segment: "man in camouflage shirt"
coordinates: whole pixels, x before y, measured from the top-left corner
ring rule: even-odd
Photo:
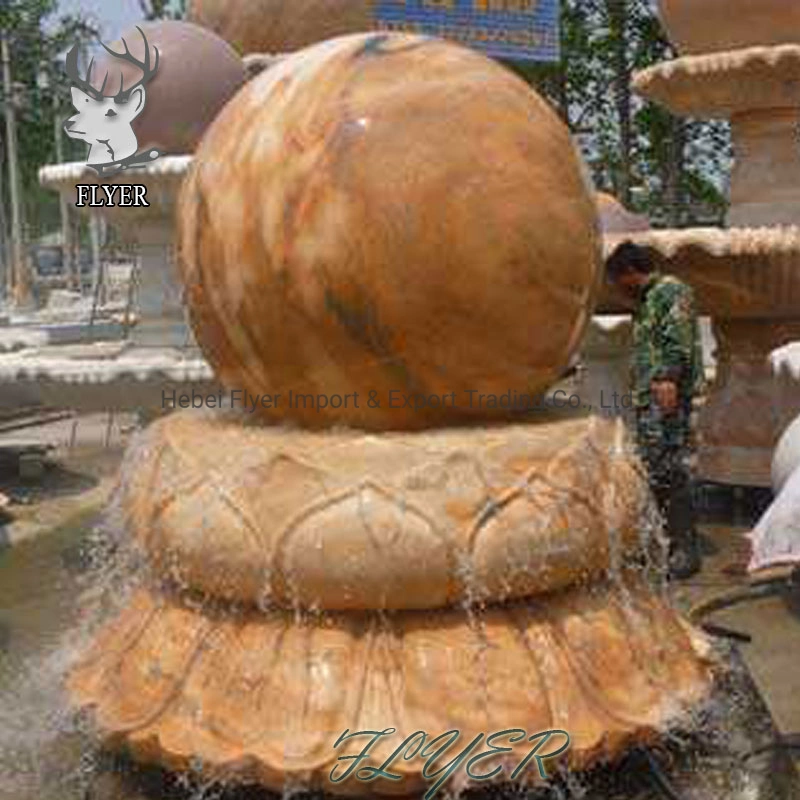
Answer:
[[[633,317],[633,349],[631,363],[633,404],[636,412],[638,446],[649,471],[651,487],[666,523],[670,542],[670,574],[677,578],[689,577],[700,569],[700,554],[694,520],[693,495],[689,461],[691,449],[691,423],[693,400],[702,383],[702,351],[694,295],[691,288],[677,279],[654,270],[649,251],[631,243],[618,246],[607,263],[607,279],[635,300],[636,305]]]

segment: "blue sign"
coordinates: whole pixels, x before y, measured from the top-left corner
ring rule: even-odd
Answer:
[[[517,60],[552,62],[560,59],[559,20],[559,0],[375,0],[375,13],[378,29],[434,36],[454,41],[482,51],[493,57]]]

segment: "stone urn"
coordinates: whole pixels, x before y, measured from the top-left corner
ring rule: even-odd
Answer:
[[[800,43],[800,4],[794,0],[659,0],[660,15],[672,43],[683,53],[689,55],[724,51],[756,46],[765,46]]]

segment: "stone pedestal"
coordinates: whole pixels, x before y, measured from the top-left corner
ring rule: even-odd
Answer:
[[[795,108],[775,108],[735,114],[731,120],[735,157],[734,167],[731,175],[730,208],[727,222],[732,227],[750,227],[800,224],[800,148],[798,144],[798,129],[800,116]]]
[[[615,315],[611,316],[595,316],[589,326],[580,351],[580,369],[576,384],[576,390],[584,406],[591,406],[594,413],[609,417],[621,417],[630,422],[633,416],[632,411],[622,406],[622,400],[630,391],[630,356],[632,341],[632,326],[630,315]],[[616,393],[618,402],[613,402]]]
[[[183,304],[183,290],[176,273],[173,238],[174,230],[171,219],[149,221],[127,232],[124,226],[120,226],[120,231],[125,239],[137,244],[139,252],[139,263],[138,278],[136,282],[135,305],[138,320],[131,332],[130,340],[136,347],[166,347],[180,349],[195,347],[192,331],[186,320],[186,311]]]
[[[147,207],[112,207],[96,209],[118,232],[124,241],[138,247],[140,266],[137,276],[134,309],[137,324],[132,328],[130,339],[135,347],[164,348],[197,352],[182,302],[182,289],[176,271],[174,257],[174,213],[181,184],[191,162],[192,156],[163,157],[144,168],[122,173],[111,179],[100,181],[95,172],[81,163],[46,166],[40,172],[40,183],[66,196],[71,204],[75,203],[77,184],[134,184],[146,186]]]

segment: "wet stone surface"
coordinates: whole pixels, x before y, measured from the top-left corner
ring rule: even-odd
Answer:
[[[769,714],[737,652],[726,648],[720,651],[731,667],[728,673],[720,676],[712,702],[697,715],[697,733],[675,732],[666,737],[660,746],[631,752],[620,764],[584,774],[554,775],[550,786],[538,790],[509,787],[479,787],[463,793],[464,800],[509,800],[513,798],[531,800],[718,800],[792,800],[800,795],[800,783],[788,754],[778,746],[775,729]],[[280,796],[254,787],[235,788],[193,784],[192,780],[157,769],[139,767],[113,754],[96,754],[89,759],[90,766],[83,778],[80,800],[248,800],[271,800]],[[321,800],[325,794],[290,791],[288,786],[283,796],[304,800]],[[438,797],[448,797],[444,786]]]
[[[70,650],[76,646],[75,628],[81,609],[80,577],[87,566],[85,549],[92,525],[84,520],[0,554],[0,641],[0,690],[0,800],[236,800],[265,800],[276,796],[255,788],[239,789],[193,785],[190,780],[155,769],[138,768],[117,756],[97,753],[91,738],[83,734],[57,688],[65,663],[60,643],[66,638]],[[467,798],[526,798],[530,800],[658,800],[665,798],[696,800],[787,800],[800,797],[800,786],[787,751],[777,748],[774,724],[737,651],[719,645],[721,661],[731,668],[720,676],[713,700],[695,715],[695,733],[675,732],[665,737],[658,747],[631,753],[622,763],[587,774],[559,776],[545,789],[524,791],[481,786],[463,795]],[[296,793],[287,788],[284,796],[311,798],[320,796]]]

